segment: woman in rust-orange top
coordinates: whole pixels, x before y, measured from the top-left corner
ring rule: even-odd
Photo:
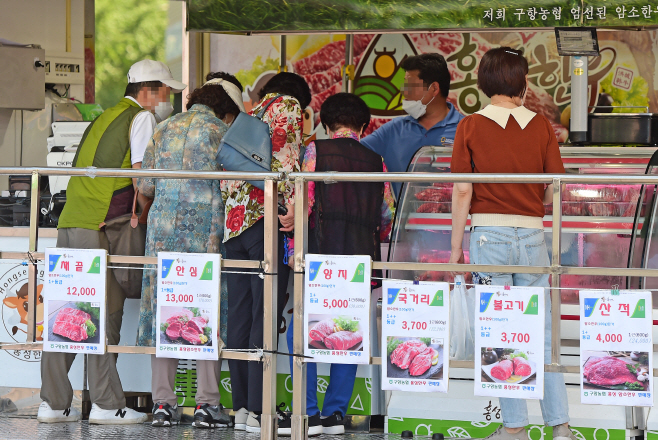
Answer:
[[[479,63],[478,86],[491,100],[491,104],[462,120],[457,128],[451,164],[451,173],[490,173],[501,174],[524,173],[565,173],[557,141],[551,125],[546,118],[531,111],[523,106],[527,85],[528,63],[521,52],[505,46],[489,50]],[[453,190],[452,209],[451,263],[464,263],[462,244],[469,212],[471,216],[470,262],[476,264],[546,266],[550,264],[543,228],[544,204],[551,201],[552,185],[526,184],[456,183]],[[540,401],[544,422],[553,428],[553,438],[560,440],[576,439],[568,426],[568,404],[565,384],[562,373],[545,373],[544,399]],[[504,424],[488,438],[492,440],[527,440],[528,410],[524,399],[499,398]],[[533,274],[473,273],[474,282],[478,284],[549,287],[548,274]],[[551,318],[550,295],[546,292],[546,309],[544,358],[539,357],[536,363],[549,361],[551,353]]]

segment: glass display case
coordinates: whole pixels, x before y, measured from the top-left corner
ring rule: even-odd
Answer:
[[[563,265],[581,267],[609,267],[624,268],[628,266],[632,231],[637,207],[641,209],[640,215],[646,215],[653,199],[653,193],[642,189],[641,185],[601,185],[567,184],[562,187],[562,238],[561,261]],[[429,182],[404,184],[401,191],[388,256],[389,261],[448,262],[450,253],[452,183]],[[562,146],[561,152],[566,172],[576,174],[644,174],[655,148],[635,147],[624,148],[604,147],[580,147]],[[613,285],[626,286],[626,278],[614,276],[588,276],[562,275],[561,287],[574,289],[561,291],[563,303],[577,303],[577,290],[585,288],[609,288]],[[422,147],[412,160],[407,171],[416,172],[450,172],[451,151],[450,147]],[[411,277],[420,280],[442,281],[448,277],[447,272],[415,271]],[[547,244],[551,252],[553,206],[547,205],[544,220]],[[468,262],[470,220],[467,224],[464,242],[465,257]],[[409,272],[393,271],[388,275],[394,278],[409,278]],[[658,254],[658,241],[652,254]],[[638,204],[642,193],[642,202]]]

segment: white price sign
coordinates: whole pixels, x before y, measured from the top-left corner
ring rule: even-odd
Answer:
[[[158,256],[158,273],[156,327],[159,331],[156,340],[156,356],[169,358],[217,360],[219,356],[218,333],[220,282],[220,254],[190,253],[160,252]]]
[[[384,307],[382,311],[382,389],[423,392],[448,392],[450,327],[449,320],[449,284],[441,282],[421,282],[384,280],[382,287]]]
[[[369,330],[371,283],[371,257],[364,256],[321,255],[307,254],[306,258],[304,319],[305,339],[305,355],[312,357],[318,362],[356,364],[368,364],[370,355]]]
[[[101,249],[85,249],[47,248],[45,253],[46,265],[46,273],[44,279],[43,297],[44,315],[43,346],[44,351],[75,353],[105,354],[106,278],[107,252]]]
[[[545,294],[543,287],[520,287],[476,285],[477,304],[475,310],[475,395],[525,399],[543,399],[544,389]]]
[[[581,403],[592,404],[633,406],[653,406],[653,373],[652,360],[653,356],[652,327],[652,297],[649,291],[607,291],[580,291],[580,349],[581,371]]]

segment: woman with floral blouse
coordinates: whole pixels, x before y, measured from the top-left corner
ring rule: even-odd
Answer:
[[[297,74],[283,72],[272,77],[259,93],[260,102],[249,113],[253,115],[269,104],[262,120],[269,125],[272,142],[271,171],[288,172],[299,171],[299,157],[302,144],[303,110],[310,104],[311,98],[310,90],[305,80]],[[222,181],[221,186],[226,218],[224,230],[224,241],[228,259],[263,261],[264,257],[264,192],[243,181]],[[227,349],[251,349],[263,347],[264,281],[257,276],[241,274],[228,274],[228,320]],[[229,361],[235,419],[235,429],[256,433],[260,433],[260,415],[262,411],[262,363],[233,360]],[[284,253],[283,233],[279,232],[278,306],[277,317],[280,322],[284,305],[289,275],[289,266],[282,264]],[[293,225],[294,183],[282,180],[278,185],[279,197],[288,209],[288,215],[279,217],[284,230],[291,230]]]

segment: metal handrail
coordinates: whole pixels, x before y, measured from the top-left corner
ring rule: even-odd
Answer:
[[[216,180],[265,180],[265,222],[265,257],[263,262],[240,260],[222,260],[222,267],[252,268],[263,265],[265,279],[264,341],[262,353],[254,353],[223,351],[222,359],[263,360],[264,383],[262,425],[262,439],[271,440],[276,437],[276,347],[278,334],[274,312],[277,308],[276,299],[277,245],[277,182],[294,181],[296,195],[295,214],[294,299],[294,319],[301,323],[303,318],[303,290],[304,256],[307,250],[308,236],[308,181],[331,183],[347,181],[356,182],[423,182],[520,183],[553,184],[553,205],[561,206],[561,185],[567,183],[612,184],[658,184],[658,175],[488,174],[412,173],[340,173],[334,172],[312,173],[248,173],[219,171],[71,168],[31,167],[0,167],[0,175],[13,174],[31,174],[31,203],[28,252],[0,252],[0,259],[30,259],[28,266],[28,342],[24,344],[0,343],[0,349],[41,349],[41,344],[35,343],[36,266],[35,259],[43,258],[43,254],[37,252],[38,228],[39,176],[73,176]],[[560,321],[560,274],[595,275],[606,274],[651,277],[658,276],[658,269],[595,268],[562,266],[560,260],[562,215],[560,209],[554,209],[552,227],[552,258],[550,267],[524,267],[485,265],[468,265],[469,269],[510,273],[547,273],[552,275],[552,314],[556,325]],[[306,378],[304,357],[295,356],[293,366],[293,411],[292,426],[293,440],[303,440],[307,425],[305,396]],[[453,271],[464,269],[464,265],[440,263],[390,262],[374,262],[372,267],[385,269]],[[578,367],[560,366],[560,326],[553,325],[551,359],[544,371],[578,372]],[[115,263],[154,264],[154,257],[136,257],[109,255],[107,261]],[[108,353],[154,353],[153,347],[107,346]],[[303,325],[295,325],[293,350],[295,354],[303,354]],[[450,366],[461,368],[473,368],[472,362],[451,361]],[[370,364],[381,364],[381,358],[373,357]]]

